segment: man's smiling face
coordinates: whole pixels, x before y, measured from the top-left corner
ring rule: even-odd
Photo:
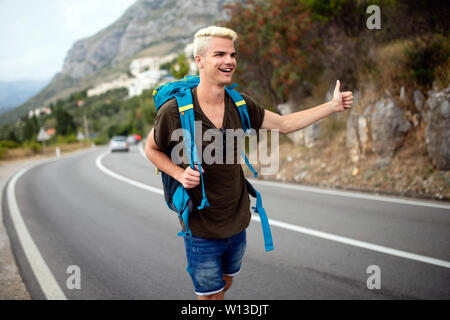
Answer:
[[[235,47],[232,40],[218,37],[213,37],[209,42],[209,44],[207,48],[197,61],[200,71],[200,76],[208,79],[208,82],[219,85],[225,85],[230,83],[237,65]]]

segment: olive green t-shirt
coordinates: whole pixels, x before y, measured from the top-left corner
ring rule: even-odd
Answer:
[[[246,229],[249,224],[251,216],[250,211],[250,201],[241,165],[236,159],[240,157],[240,151],[236,149],[238,144],[234,142],[234,149],[235,161],[231,164],[227,161],[223,161],[223,164],[217,163],[208,164],[202,161],[203,175],[206,196],[210,206],[201,210],[196,209],[201,204],[202,194],[201,182],[196,188],[187,189],[195,208],[189,219],[189,225],[193,235],[211,239],[221,239],[230,237]],[[175,141],[171,139],[173,130],[182,128],[176,99],[171,99],[161,106],[155,119],[154,132],[155,143],[170,156],[172,150],[182,139]],[[229,96],[225,93],[225,108],[222,129],[242,129],[241,119],[235,105]],[[265,110],[250,97],[241,93],[246,102],[252,129],[259,130],[263,124]],[[192,91],[195,120],[201,122],[203,134],[207,129],[220,130],[206,116],[200,108],[195,87]],[[204,154],[205,148],[212,142],[202,138],[202,149]],[[186,168],[188,164],[181,163],[181,167]]]

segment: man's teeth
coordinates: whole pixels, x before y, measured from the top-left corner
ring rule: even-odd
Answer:
[[[221,69],[219,68],[220,71],[225,72],[231,72],[232,69]]]

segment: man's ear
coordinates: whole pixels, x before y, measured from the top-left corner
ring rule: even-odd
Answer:
[[[195,58],[195,62],[196,62],[199,69],[203,67],[203,63],[202,59],[203,59],[200,55],[196,55]]]

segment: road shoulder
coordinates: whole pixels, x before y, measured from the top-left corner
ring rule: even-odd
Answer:
[[[9,179],[20,170],[25,167],[36,161],[37,160],[29,160],[27,161],[23,161],[0,165],[0,188],[1,192],[0,197],[0,272],[0,300],[29,300],[31,299],[30,295],[23,282],[18,269],[11,247],[11,244],[5,227],[3,221],[3,214],[2,210],[3,206],[2,202],[3,198],[3,192]]]

